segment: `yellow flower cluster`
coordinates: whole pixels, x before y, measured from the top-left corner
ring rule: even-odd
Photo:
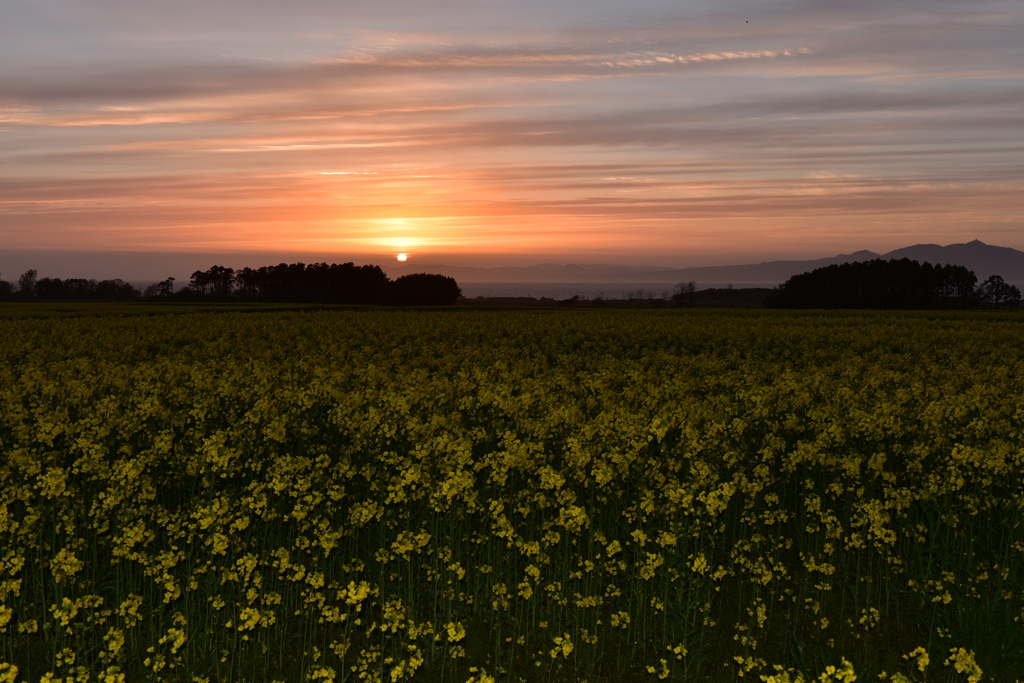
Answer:
[[[1024,554],[1024,321],[1014,315],[619,310],[595,311],[329,311],[0,321],[0,624],[0,681],[461,681],[732,680],[821,683],[873,680],[918,681],[927,677],[930,651],[957,683],[1015,679],[1013,650],[1023,648]]]

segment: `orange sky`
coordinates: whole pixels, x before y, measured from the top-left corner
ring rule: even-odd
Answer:
[[[220,253],[305,254],[308,260],[392,259],[401,250],[415,259],[521,263],[555,260],[685,266],[824,256],[864,249],[881,252],[915,243],[985,242],[1024,249],[1024,180],[1021,147],[1024,54],[1018,44],[1024,9],[1014,2],[714,3],[599,3],[551,8],[475,2],[383,2],[358,10],[316,0],[263,3],[240,19],[232,4],[96,2],[87,15],[73,3],[17,0],[0,30],[0,237],[4,251],[33,250]],[[439,8],[460,19],[440,22]]]

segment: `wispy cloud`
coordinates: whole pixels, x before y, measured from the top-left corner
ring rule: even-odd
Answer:
[[[706,52],[681,55],[668,52],[635,52],[590,54],[513,52],[449,53],[444,52],[402,56],[389,53],[330,59],[322,62],[332,64],[355,64],[389,68],[433,68],[442,67],[465,68],[556,68],[577,67],[614,68],[665,67],[671,65],[684,65],[718,61],[788,57],[812,54],[809,48],[797,48],[790,50],[773,50]]]
[[[1024,248],[1018,198],[1023,194],[1024,56],[1018,36],[1024,10],[1009,1],[848,3],[772,0],[767,3],[698,5],[594,3],[584,21],[578,7],[530,6],[543,20],[479,3],[445,0],[466,19],[457,30],[431,18],[423,5],[386,0],[342,17],[334,3],[303,0],[307,15],[265,2],[236,31],[225,9],[183,0],[194,15],[120,17],[105,3],[102,22],[74,10],[59,31],[20,4],[13,20],[66,35],[67,50],[53,37],[46,52],[9,33],[0,47],[0,240],[25,247],[59,243],[145,249],[296,243],[338,247],[370,244],[388,220],[398,219],[425,244],[480,250],[547,248],[584,239],[594,251],[710,249],[712,245],[832,244],[831,251],[902,246],[919,227],[889,233],[876,226],[892,219]]]

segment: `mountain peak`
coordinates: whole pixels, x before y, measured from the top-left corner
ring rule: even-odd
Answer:
[[[969,242],[942,246],[935,244],[920,244],[896,250],[885,254],[882,258],[908,258],[924,263],[965,266],[974,272],[980,281],[994,274],[1001,275],[1008,282],[1024,282],[1024,252],[1012,248],[990,245],[975,239]]]
[[[794,275],[835,264],[880,259],[887,260],[905,258],[935,265],[962,265],[973,271],[981,282],[992,274],[1001,275],[1006,282],[1024,284],[1024,252],[1012,248],[989,245],[976,239],[969,242],[946,245],[932,244],[918,244],[882,254],[867,250],[810,260],[787,260],[720,266],[697,266],[681,268],[603,264],[564,264],[548,263],[526,266],[481,267],[430,265],[434,272],[452,276],[461,282],[535,282],[646,283],[665,283],[695,280],[703,287],[715,283],[782,283]],[[416,268],[424,268],[427,264],[416,264]]]

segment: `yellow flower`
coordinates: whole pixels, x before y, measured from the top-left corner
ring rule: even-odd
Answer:
[[[945,660],[944,665],[948,666],[952,663],[957,673],[968,673],[968,683],[978,683],[982,680],[983,672],[980,666],[976,663],[973,651],[968,651],[963,648],[952,648],[950,657]]]
[[[574,645],[569,634],[566,633],[562,636],[554,638],[555,647],[550,650],[549,655],[554,659],[560,654],[567,659],[574,649]]]
[[[448,636],[450,642],[457,642],[462,640],[466,634],[465,629],[461,622],[450,622],[445,626]]]
[[[903,659],[908,660],[915,657],[917,661],[917,667],[920,672],[924,672],[929,664],[929,656],[924,647],[919,647],[909,653],[903,656]]]

